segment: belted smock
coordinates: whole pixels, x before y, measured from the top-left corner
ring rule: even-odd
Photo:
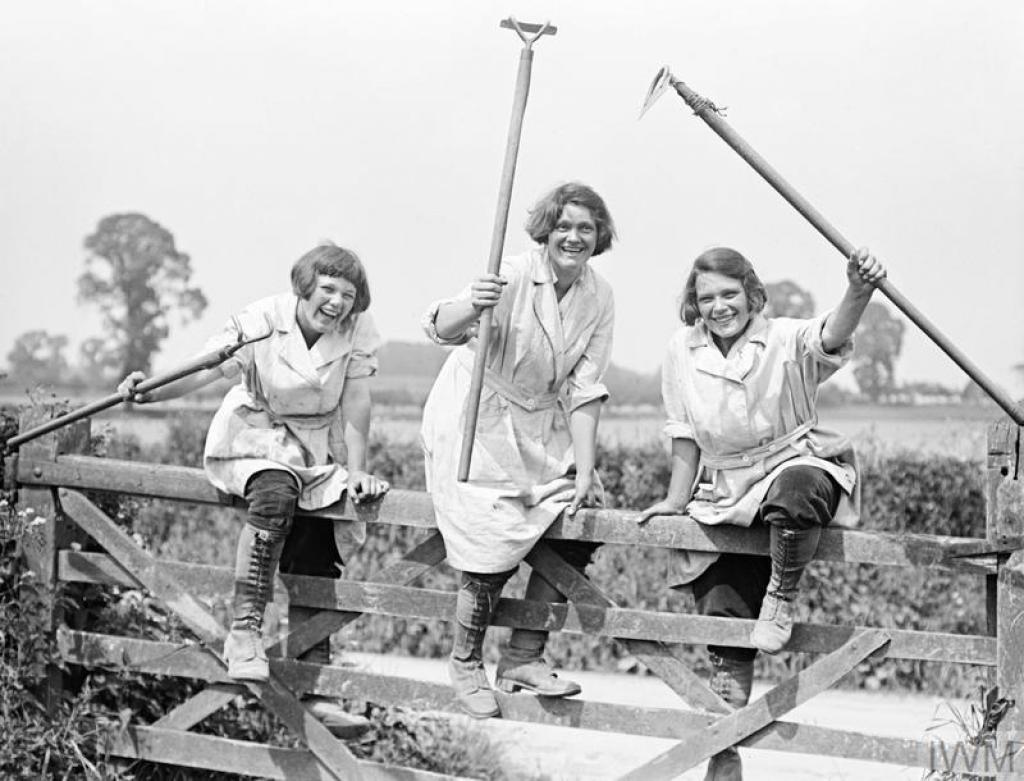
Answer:
[[[289,293],[254,302],[225,325],[224,331],[207,343],[210,350],[235,342],[240,331],[248,338],[272,331],[269,338],[243,347],[221,366],[226,377],[239,379],[239,383],[228,391],[209,428],[204,453],[204,469],[214,486],[227,493],[243,497],[249,477],[264,469],[284,469],[295,476],[301,487],[299,507],[318,510],[339,500],[348,481],[341,402],[347,379],[373,376],[377,369],[376,353],[381,340],[368,312],[348,317],[337,329],[324,334],[308,349],[296,320],[297,296]]]
[[[701,452],[696,491],[685,512],[700,523],[750,526],[774,479],[785,469],[799,465],[811,465],[827,471],[843,490],[835,522],[855,526],[859,516],[859,490],[855,453],[847,437],[819,426],[816,407],[818,386],[849,360],[854,345],[851,338],[835,353],[825,352],[820,335],[827,315],[811,319],[767,318],[758,314],[724,357],[702,322],[680,328],[671,338],[663,366],[662,389],[667,418],[664,433],[670,438],[693,439]],[[718,554],[681,551],[675,557],[673,577],[688,583],[714,561]]]
[[[588,266],[559,302],[554,289],[555,278],[543,247],[503,261],[502,274],[508,281],[494,314],[469,480],[460,484],[456,479],[468,392],[476,347],[475,326],[454,339],[443,339],[436,333],[435,320],[439,307],[447,301],[470,298],[469,288],[458,297],[433,303],[422,321],[427,335],[437,343],[458,345],[443,365],[425,404],[421,432],[427,480],[439,529],[445,540],[449,564],[461,570],[495,574],[515,567],[574,497],[574,455],[567,414],[588,402],[608,397],[602,379],[610,360],[614,314],[612,287]]]

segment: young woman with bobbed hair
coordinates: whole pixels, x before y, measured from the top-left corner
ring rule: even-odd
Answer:
[[[450,564],[462,572],[449,672],[458,702],[472,716],[483,719],[500,713],[482,663],[482,642],[502,589],[529,551],[563,510],[571,514],[601,493],[594,474],[596,433],[601,406],[609,394],[602,380],[610,359],[614,313],[612,289],[590,266],[589,259],[611,248],[615,227],[604,201],[588,186],[570,182],[547,193],[532,209],[525,229],[538,246],[530,252],[503,260],[501,275],[480,275],[458,296],[433,303],[424,318],[425,332],[437,343],[456,346],[438,375],[424,409],[422,431],[428,485]],[[497,672],[497,687],[508,692],[524,689],[543,696],[564,697],[580,692],[578,684],[557,677],[543,656],[548,632],[515,628],[503,649]],[[493,322],[469,479],[463,483],[456,479],[480,314],[490,307]],[[588,566],[595,544],[553,540],[551,546],[579,571]],[[534,571],[526,586],[525,599],[546,602],[565,601],[563,596]]]
[[[883,266],[865,249],[856,250],[847,264],[847,290],[836,309],[813,319],[768,318],[763,314],[767,292],[748,260],[737,251],[720,246],[702,253],[694,262],[683,291],[680,312],[684,325],[671,338],[663,366],[662,390],[668,420],[665,429],[672,446],[672,472],[666,498],[638,514],[639,523],[657,515],[686,514],[703,524],[766,525],[769,531],[769,556],[677,551],[675,582],[691,584],[700,615],[757,619],[748,647],[710,647],[713,690],[737,708],[748,703],[755,652],[777,653],[789,643],[793,622],[793,608],[802,572],[815,553],[822,528],[835,519],[848,523],[856,521],[859,506],[856,461],[848,438],[819,426],[815,408],[818,386],[850,359],[853,335],[876,284],[886,275]],[[707,779],[740,779],[739,754],[732,748],[711,758]]]
[[[265,682],[270,674],[261,634],[265,607],[272,597],[274,572],[339,578],[342,561],[335,538],[359,543],[362,529],[319,518],[295,518],[296,511],[324,508],[342,499],[346,491],[355,502],[378,499],[389,489],[387,482],[366,472],[366,453],[371,407],[368,379],[376,373],[380,337],[368,312],[370,294],[364,267],[355,252],[325,242],[301,256],[291,269],[292,290],[251,304],[229,320],[222,332],[208,343],[204,351],[269,333],[269,337],[243,347],[224,363],[140,396],[133,389],[146,375],[133,371],[117,388],[126,398],[140,403],[174,399],[221,378],[236,379],[211,422],[204,451],[204,465],[208,478],[219,490],[246,499],[249,511],[237,544],[232,624],[223,650],[230,678]],[[366,720],[349,714],[331,699],[309,698],[306,705],[337,735],[350,738],[368,728]],[[302,654],[302,660],[330,664],[329,638]],[[295,607],[289,613],[293,628],[304,620],[311,610]]]

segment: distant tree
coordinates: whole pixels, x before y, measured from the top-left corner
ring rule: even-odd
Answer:
[[[895,363],[901,352],[905,323],[894,316],[886,305],[876,301],[870,301],[865,310],[856,334],[856,344],[853,359],[853,374],[861,393],[876,402],[895,388]]]
[[[80,344],[79,351],[79,372],[83,383],[90,388],[97,388],[109,386],[112,381],[119,379],[118,373],[122,368],[118,350],[111,347],[107,340],[101,337],[89,337]]]
[[[808,318],[813,316],[815,312],[815,303],[812,294],[790,280],[784,280],[779,282],[766,284],[767,302],[765,312],[768,317],[776,317]]]
[[[68,380],[69,368],[64,352],[68,342],[68,337],[63,335],[52,335],[44,330],[31,330],[18,336],[7,356],[8,368],[12,380],[27,388],[42,384],[55,384]]]
[[[116,350],[121,374],[135,369],[150,371],[152,358],[169,332],[168,315],[175,310],[183,323],[196,318],[204,311],[208,301],[199,288],[188,286],[192,271],[189,255],[177,250],[171,233],[145,215],[130,213],[107,216],[100,221],[95,232],[84,240],[84,246],[90,253],[86,260],[86,270],[78,280],[80,301],[95,304],[100,308],[108,335]]]

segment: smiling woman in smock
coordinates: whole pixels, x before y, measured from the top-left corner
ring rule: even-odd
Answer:
[[[386,482],[364,471],[371,407],[368,378],[376,373],[379,335],[367,311],[370,295],[364,268],[354,252],[326,243],[302,256],[291,270],[292,291],[253,303],[229,321],[223,332],[208,343],[206,350],[214,350],[243,338],[269,336],[244,347],[223,363],[140,396],[133,389],[146,375],[134,371],[118,386],[121,394],[139,403],[173,399],[224,377],[239,380],[227,393],[210,426],[204,452],[204,468],[214,487],[247,500],[248,514],[237,544],[232,624],[223,650],[230,678],[265,682],[270,674],[261,635],[265,606],[272,599],[274,571],[338,579],[342,562],[336,542],[335,521],[310,517],[294,518],[297,509],[315,510],[339,502],[346,490],[356,502],[379,498],[390,488]],[[309,698],[306,705],[339,737],[352,737],[368,728],[367,720],[346,713],[333,699]],[[302,660],[330,664],[329,638],[302,654]],[[298,607],[288,610],[293,628],[315,611]],[[342,538],[352,529],[339,523]]]
[[[586,185],[572,183],[560,186],[542,198],[531,211],[525,230],[539,246],[523,255],[503,260],[502,275],[479,276],[461,295],[432,304],[424,320],[425,331],[437,343],[457,345],[437,377],[424,410],[422,429],[428,487],[451,566],[462,571],[449,671],[458,702],[472,717],[485,718],[500,712],[482,665],[482,642],[503,586],[529,551],[563,510],[572,514],[600,491],[594,474],[596,433],[601,406],[609,394],[601,381],[610,359],[614,313],[611,287],[588,265],[591,258],[610,248],[614,235],[613,221],[602,199]],[[502,650],[496,684],[503,691],[527,690],[543,696],[562,697],[580,692],[578,684],[558,677],[543,658],[547,631],[514,629]],[[456,480],[466,402],[476,346],[476,326],[482,311],[493,308],[493,324],[469,479],[463,484]],[[596,544],[553,540],[550,546],[581,572],[590,562]],[[534,571],[526,586],[525,599],[546,602],[565,601],[563,596]]]
[[[793,624],[792,605],[803,569],[814,555],[822,528],[834,520],[855,523],[859,505],[856,462],[848,438],[819,426],[815,406],[818,387],[851,357],[852,336],[877,283],[886,275],[882,265],[864,248],[854,253],[847,266],[848,287],[837,308],[813,319],[766,318],[762,312],[766,302],[765,289],[750,263],[737,251],[721,247],[706,251],[695,260],[682,294],[681,316],[685,324],[672,336],[663,367],[663,396],[668,419],[665,431],[671,439],[672,474],[666,498],[638,515],[640,523],[655,515],[685,514],[705,524],[768,525],[771,557],[678,552],[677,581],[691,582],[700,614],[758,619],[749,639],[754,648],[709,647],[713,664],[712,687],[733,706],[748,702],[755,649],[777,654],[789,641]],[[740,778],[738,754],[733,749],[713,758],[708,778]]]

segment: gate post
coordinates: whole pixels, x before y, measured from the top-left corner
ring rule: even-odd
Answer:
[[[996,598],[995,612],[997,653],[996,664],[996,678],[999,696],[1013,702],[998,725],[996,736],[996,756],[1011,763],[1006,770],[1024,772],[1024,754],[1021,750],[1024,739],[1024,551],[1018,546],[1024,535],[1024,492],[1020,461],[1021,429],[1010,418],[996,420],[989,428],[986,498],[986,538],[994,546],[1011,547],[1011,553],[997,555]]]
[[[23,539],[23,549],[28,567],[35,575],[42,604],[39,618],[49,635],[53,638],[57,628],[64,619],[59,597],[58,551],[70,545],[72,530],[60,511],[54,489],[31,489],[18,487],[18,508],[31,508],[43,522],[28,528]],[[87,418],[27,443],[18,450],[18,461],[22,464],[32,461],[54,461],[60,453],[87,453],[90,440],[90,426]],[[64,686],[63,673],[56,665],[49,665],[46,672],[45,705],[51,717],[56,714]],[[32,408],[22,414],[19,429],[24,431],[49,419],[47,412],[44,408]]]

